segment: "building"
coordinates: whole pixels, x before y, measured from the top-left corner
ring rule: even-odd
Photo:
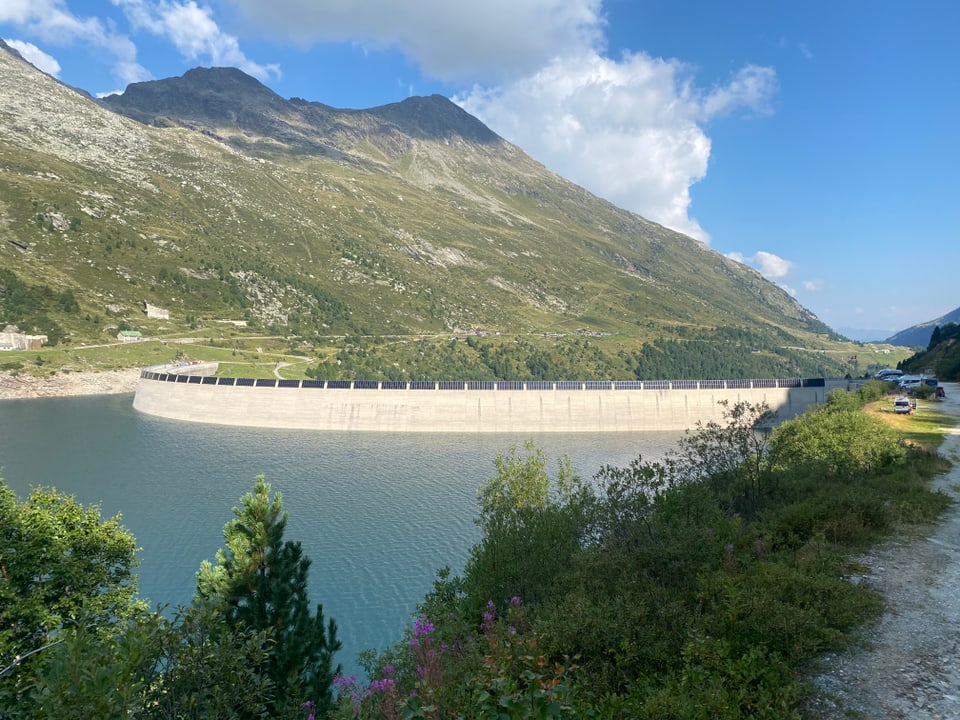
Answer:
[[[39,349],[47,343],[48,339],[47,335],[29,335],[24,333],[20,333],[16,325],[7,325],[0,334],[0,350],[34,350]]]
[[[118,341],[125,343],[139,342],[143,340],[142,334],[140,331],[130,330],[126,330],[122,331],[119,331],[117,337]]]
[[[151,304],[145,301],[144,304],[144,311],[147,317],[151,319],[169,320],[169,310]]]

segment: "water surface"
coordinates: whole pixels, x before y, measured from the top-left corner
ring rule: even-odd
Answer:
[[[499,435],[344,433],[244,428],[182,423],[144,415],[132,409],[132,395],[0,401],[0,476],[22,497],[35,485],[54,486],[85,503],[98,503],[106,517],[122,512],[123,524],[134,533],[141,548],[140,593],[152,603],[188,604],[193,592],[197,567],[223,544],[222,528],[259,473],[281,494],[289,517],[286,538],[302,541],[305,554],[311,558],[310,589],[312,603],[322,602],[327,615],[336,618],[344,648],[339,659],[350,673],[360,649],[381,648],[396,640],[441,567],[460,571],[478,534],[475,524],[477,488],[495,472],[494,457],[530,438],[548,454],[552,475],[558,458],[566,454],[582,477],[592,477],[602,464],[624,465],[637,456],[658,457],[678,440],[679,433]]]

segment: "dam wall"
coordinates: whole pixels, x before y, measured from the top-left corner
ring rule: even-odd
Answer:
[[[213,377],[209,367],[190,366],[190,373],[143,371],[136,390],[133,408],[148,414],[181,421],[259,427],[343,431],[457,433],[508,433],[680,431],[695,427],[698,422],[723,421],[724,402],[766,403],[782,420],[798,415],[811,405],[823,404],[832,385],[821,379],[697,381],[430,382],[271,380]]]

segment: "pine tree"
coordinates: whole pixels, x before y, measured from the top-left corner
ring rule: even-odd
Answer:
[[[198,603],[209,603],[222,612],[228,628],[268,632],[271,643],[263,671],[273,684],[272,715],[308,700],[313,702],[321,715],[332,702],[332,679],[341,668],[333,666],[333,655],[342,647],[336,636],[336,624],[332,618],[325,625],[322,604],[311,614],[307,586],[310,559],[303,555],[300,542],[282,540],[287,520],[280,493],[271,496],[271,486],[259,475],[252,491],[241,498],[242,508],[234,508],[235,518],[224,526],[225,546],[216,553],[216,567],[205,561],[198,573]]]

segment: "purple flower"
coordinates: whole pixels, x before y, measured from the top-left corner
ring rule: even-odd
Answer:
[[[522,603],[522,599],[518,596],[513,596],[510,601],[511,606],[515,607],[519,607]]]
[[[392,691],[395,685],[395,680],[392,678],[384,678],[371,681],[367,693],[369,695],[378,692],[387,692]]]
[[[339,690],[344,690],[353,686],[356,682],[356,676],[352,675],[347,677],[340,675],[336,675],[333,680],[334,686]],[[313,707],[312,701],[306,701],[310,703],[309,707]],[[306,702],[303,706],[307,707]]]
[[[435,628],[433,624],[425,617],[421,617],[416,619],[414,627],[414,632],[416,636],[427,636],[433,633]]]

